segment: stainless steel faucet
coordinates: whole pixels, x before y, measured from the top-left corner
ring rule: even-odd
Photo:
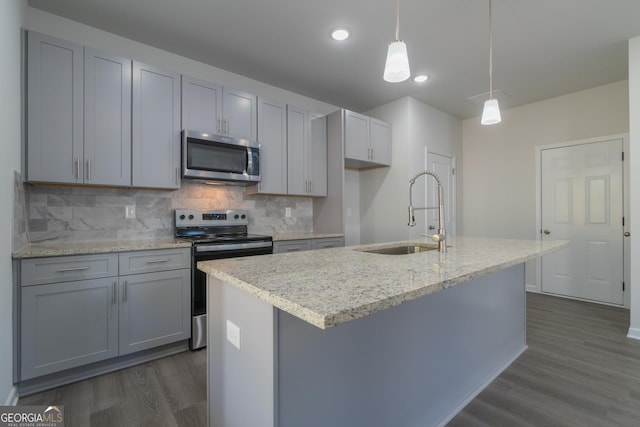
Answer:
[[[439,223],[438,228],[438,233],[431,236],[432,240],[438,243],[438,248],[439,252],[446,252],[446,246],[445,242],[446,236],[446,232],[444,226],[444,215],[443,188],[440,179],[437,174],[428,170],[417,173],[410,181],[409,194],[409,208],[408,206],[409,219],[408,226],[415,226],[414,210],[419,210],[438,209],[438,219]],[[414,208],[412,201],[412,188],[416,179],[423,175],[430,175],[436,180],[438,193],[438,206],[434,207],[420,207]]]

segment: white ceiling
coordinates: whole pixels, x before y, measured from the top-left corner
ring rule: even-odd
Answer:
[[[407,42],[412,74],[427,73],[432,77],[427,83],[387,83],[382,78],[387,46],[395,37],[395,0],[34,0],[28,0],[31,6],[325,102],[358,111],[364,111],[408,95],[461,118],[479,116],[482,108],[466,99],[488,91],[488,0],[401,0],[400,37]],[[640,35],[640,0],[493,0],[494,30],[494,88],[503,91],[507,97],[500,105],[504,109],[628,78],[627,39]],[[329,30],[338,25],[352,29],[352,38],[339,44],[329,38]]]

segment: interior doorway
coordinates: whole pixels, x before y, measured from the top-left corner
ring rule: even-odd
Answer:
[[[624,265],[624,186],[623,161],[624,141],[623,137],[611,137],[539,149],[540,176],[539,209],[540,240],[570,240],[570,247],[541,258],[541,292],[620,306],[625,304]]]
[[[443,186],[444,206],[444,224],[447,235],[452,237],[456,235],[456,224],[455,161],[455,157],[427,151],[425,160],[426,168],[436,173],[439,177]],[[438,209],[432,209],[427,211],[425,225],[425,234],[431,235],[437,232],[438,226]],[[427,193],[426,198],[428,206],[438,206],[437,185],[434,179],[429,179],[426,188]]]

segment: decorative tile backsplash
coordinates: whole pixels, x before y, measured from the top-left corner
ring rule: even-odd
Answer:
[[[27,229],[30,243],[37,243],[57,241],[123,240],[163,238],[172,237],[174,232],[174,209],[245,209],[249,211],[249,233],[270,234],[312,231],[312,199],[301,197],[246,195],[243,187],[221,187],[192,182],[183,182],[181,189],[173,191],[87,187],[37,186],[24,184],[28,215]],[[125,219],[125,205],[136,205],[136,219]],[[285,218],[285,207],[291,207],[291,217]]]

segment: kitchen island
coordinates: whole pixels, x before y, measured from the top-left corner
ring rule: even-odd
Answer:
[[[331,426],[436,426],[445,424],[526,349],[524,262],[568,245],[564,242],[543,242],[501,239],[459,238],[449,241],[448,252],[429,251],[403,255],[383,255],[366,251],[408,244],[401,242],[202,262],[197,267],[208,274],[208,389],[209,425],[217,427],[244,426],[264,427]],[[410,244],[431,243],[424,239]]]

